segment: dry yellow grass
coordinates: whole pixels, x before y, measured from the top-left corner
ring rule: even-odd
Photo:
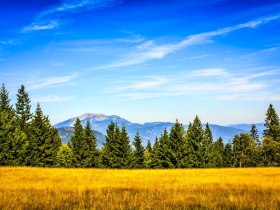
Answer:
[[[39,168],[17,167],[2,167],[0,170],[0,209],[94,209],[280,209],[280,168],[259,168],[237,169],[211,169],[145,170],[120,170],[98,169],[55,169]]]

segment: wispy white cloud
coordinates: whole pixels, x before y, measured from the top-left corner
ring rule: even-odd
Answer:
[[[145,78],[142,80],[138,81],[122,86],[111,89],[111,90],[116,91],[134,90],[142,90],[154,88],[159,87],[169,82],[169,79],[165,77],[157,77],[152,76]]]
[[[144,41],[145,39],[143,36],[135,34],[132,35],[132,36],[125,38],[120,38],[112,41],[116,42],[115,41],[122,43],[138,43]]]
[[[279,47],[272,47],[268,48],[256,51],[256,52],[246,54],[241,57],[248,58],[248,56],[256,56],[265,54],[269,54],[277,52],[279,49]]]
[[[110,45],[118,43],[124,44],[122,43],[136,43],[143,42],[145,39],[146,38],[138,34],[131,34],[133,35],[125,36],[121,37],[116,39],[117,38],[107,39],[85,39],[71,40],[54,42],[52,43],[53,45],[68,46],[73,46],[77,47],[81,46],[85,47],[92,46],[99,46]]]
[[[276,101],[280,101],[280,93],[272,93],[266,91],[262,92],[253,94],[236,94],[222,95],[219,97],[218,98],[219,100],[232,101],[236,100],[249,101],[265,101],[265,102],[269,101],[271,102]]]
[[[109,48],[101,47],[78,47],[74,48],[64,48],[59,50],[64,51],[70,51],[82,53],[96,52],[97,53],[105,52],[109,50]]]
[[[189,60],[203,58],[211,56],[207,54],[203,54],[203,55],[194,56],[185,58],[180,59],[182,60]]]
[[[280,19],[280,14],[275,15],[267,17],[263,17],[259,19],[240,24],[230,27],[220,29],[213,31],[197,34],[191,35],[186,38],[180,42],[176,43],[160,45],[156,45],[152,40],[148,41],[147,42],[136,47],[135,52],[129,54],[122,59],[113,63],[105,65],[99,67],[100,69],[111,68],[116,68],[134,65],[157,59],[161,59],[168,55],[184,48],[191,46],[205,44],[211,42],[214,37],[228,34],[231,32],[242,29],[249,29],[255,28],[260,25],[265,24],[272,21]]]
[[[125,36],[120,38],[104,39],[91,39],[71,40],[55,42],[54,42],[49,46],[55,47],[59,46],[59,50],[64,51],[70,51],[82,53],[95,52],[101,53],[106,52],[119,51],[119,46],[129,46],[134,43],[140,43],[144,41],[145,37],[142,36],[137,34],[131,34],[133,35]]]
[[[14,40],[0,40],[0,45],[14,45],[20,43]]]
[[[35,22],[28,26],[24,27],[21,31],[23,33],[25,33],[33,31],[47,30],[57,28],[59,25],[59,21],[57,20],[50,20],[52,21],[40,22]]]
[[[72,100],[75,98],[72,96],[62,96],[51,95],[47,96],[44,96],[36,98],[32,98],[32,101],[38,103],[36,102],[45,103],[52,103],[63,102]]]
[[[58,13],[64,13],[69,12],[73,13],[82,11],[95,9],[112,7],[113,6],[117,5],[123,1],[119,0],[65,0],[59,5],[57,5],[53,7],[48,10],[42,12],[39,16],[41,18],[51,16]]]
[[[276,89],[271,93],[271,85],[275,85],[276,82],[266,78],[272,75],[280,74],[280,70],[275,69],[271,70],[262,71],[255,73],[245,74],[233,74],[222,68],[217,68],[215,69],[203,69],[195,71],[192,71],[187,74],[180,75],[175,77],[171,76],[167,77],[157,77],[160,78],[166,78],[167,82],[149,87],[149,85],[145,88],[141,89],[133,88],[128,88],[135,86],[130,84],[124,89],[122,85],[119,89],[115,87],[115,92],[110,93],[118,97],[133,99],[145,99],[161,97],[167,97],[186,96],[194,98],[199,97],[203,98],[208,97],[215,98],[219,100],[236,100],[265,101],[269,99],[271,101],[280,100],[280,91]],[[205,80],[205,77],[211,77],[211,80]],[[136,87],[140,83],[135,83]]]
[[[39,81],[28,86],[28,89],[31,90],[35,90],[40,89],[47,88],[60,85],[64,85],[68,83],[74,79],[78,77],[77,73],[75,73],[68,75],[64,76],[48,77],[50,78],[43,79]]]
[[[115,6],[121,3],[123,1],[121,0],[61,0],[63,1],[59,4],[54,6],[46,10],[41,12],[37,17],[34,22],[27,26],[20,31],[24,33],[28,32],[42,30],[47,30],[57,28],[62,22],[62,16],[67,13],[75,13],[89,10],[106,8]]]
[[[215,77],[219,76],[217,77],[223,77],[231,75],[223,69],[221,68],[211,68],[209,69],[201,69],[193,71],[187,74],[187,76],[205,77],[211,77],[215,76]]]
[[[280,71],[280,68],[276,69],[278,68],[271,70],[258,73],[256,73],[246,76],[245,78],[249,79],[253,79],[261,77],[269,76],[274,75],[278,75]]]

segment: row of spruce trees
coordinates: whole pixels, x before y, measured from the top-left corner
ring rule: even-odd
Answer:
[[[34,113],[30,112],[31,102],[24,86],[20,87],[17,94],[17,101],[14,109],[10,102],[9,94],[3,83],[0,91],[0,165],[5,166],[31,166],[50,167],[113,168],[203,168],[226,167],[280,166],[280,130],[279,119],[274,107],[270,104],[266,114],[265,125],[265,129],[262,137],[258,137],[258,132],[255,125],[252,125],[250,133],[243,133],[235,136],[231,142],[224,145],[222,138],[214,141],[210,127],[207,123],[204,129],[198,115],[189,125],[187,131],[177,119],[169,133],[165,128],[160,137],[155,139],[154,146],[149,141],[146,147],[142,146],[142,141],[138,132],[131,145],[128,134],[124,124],[120,127],[113,122],[107,127],[106,140],[102,148],[98,149],[97,144],[97,140],[91,127],[89,121],[84,128],[79,119],[76,120],[73,133],[68,144],[62,144],[58,134],[58,130],[51,125],[48,117],[44,115],[39,104],[38,104]]]

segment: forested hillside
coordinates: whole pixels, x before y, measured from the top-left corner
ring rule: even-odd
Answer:
[[[98,139],[89,122],[83,126],[79,117],[75,122],[70,140],[67,144],[63,144],[56,128],[51,125],[48,116],[45,116],[39,104],[38,103],[34,113],[30,112],[31,102],[23,84],[19,89],[17,95],[17,101],[14,107],[10,102],[9,93],[4,84],[3,84],[0,90],[0,165],[5,166],[26,166],[57,167],[132,168],[193,168],[238,167],[275,166],[280,166],[280,131],[279,118],[272,104],[269,105],[265,118],[265,127],[262,138],[259,135],[256,125],[252,125],[250,133],[243,133],[234,136],[231,142],[224,145],[222,138],[214,139],[208,122],[204,128],[198,116],[189,124],[187,129],[177,120],[171,128],[169,133],[166,128],[155,140],[154,145],[148,140],[147,145],[143,145],[141,137],[138,132],[132,140],[130,139],[125,125],[119,125],[113,122],[109,124],[106,131],[105,142],[102,146],[102,148],[98,147]]]

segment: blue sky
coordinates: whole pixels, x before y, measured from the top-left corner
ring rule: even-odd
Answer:
[[[133,122],[166,121],[173,121],[177,118],[186,125],[197,113],[204,122],[220,124],[263,122],[268,103],[273,103],[277,111],[280,112],[280,1],[241,1],[205,0],[199,1],[143,0],[139,1],[129,0],[70,0],[26,1],[12,0],[1,2],[0,11],[0,74],[1,82],[6,84],[13,102],[18,88],[21,84],[25,85],[32,100],[33,109],[38,101],[53,123],[86,113],[99,113],[119,115]]]

